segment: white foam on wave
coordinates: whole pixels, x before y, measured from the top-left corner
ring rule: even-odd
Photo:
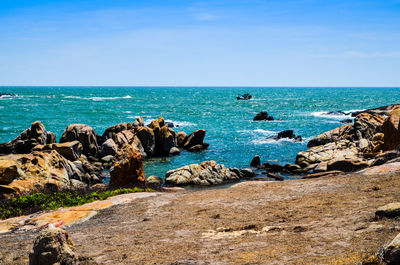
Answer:
[[[282,138],[278,140],[271,138],[267,138],[265,139],[258,139],[251,141],[252,143],[257,145],[270,144],[275,144],[292,143],[302,143],[300,142],[295,142],[295,140],[293,139],[286,138]]]
[[[107,100],[124,99],[128,99],[132,98],[131,96],[127,95],[128,96],[118,97],[90,97],[72,96],[66,96],[63,98],[72,99],[82,99],[87,100],[100,101]]]
[[[168,119],[164,121],[166,122],[170,122],[174,124],[176,126],[178,125],[180,127],[184,127],[197,126],[197,124],[195,123],[190,122],[186,121],[179,121],[171,120]]]
[[[343,114],[329,114],[330,111],[323,111],[311,112],[311,116],[324,118],[329,119],[339,119],[352,118],[351,114],[354,112],[361,111],[363,110],[358,110],[354,109],[356,110],[351,110],[343,111]]]

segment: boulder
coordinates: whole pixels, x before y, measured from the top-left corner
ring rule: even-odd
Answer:
[[[400,264],[400,234],[398,234],[391,242],[383,247],[380,251],[381,257],[383,264],[391,265],[395,265]]]
[[[200,129],[191,133],[188,137],[184,145],[182,146],[186,149],[188,149],[196,145],[200,145],[204,143],[203,142],[206,132],[204,129]]]
[[[83,180],[84,173],[75,164],[62,156],[56,150],[51,150],[49,151],[35,151],[28,154],[13,154],[5,156],[0,156],[0,172],[3,172],[0,179],[2,184],[3,196],[7,197],[14,194],[20,194],[40,192],[51,192],[55,190],[67,190],[71,188],[71,179]],[[5,189],[9,192],[4,192]]]
[[[144,126],[144,122],[143,117],[139,117],[133,122],[132,126],[135,127],[142,127]]]
[[[392,150],[394,151],[388,151],[375,156],[375,160],[372,162],[371,166],[376,166],[381,165],[391,160],[395,159],[400,156],[400,152],[396,150]]]
[[[207,143],[201,143],[203,144],[199,144],[191,147],[187,149],[187,151],[192,152],[199,152],[203,151],[209,147],[209,144]]]
[[[328,162],[325,161],[323,162],[318,163],[316,167],[313,169],[313,173],[317,173],[324,172],[328,171]]]
[[[45,264],[52,265],[71,265],[78,264],[78,257],[75,253],[75,247],[73,242],[66,231],[59,228],[50,227],[45,229],[40,232],[35,240],[32,252],[29,255],[29,265],[41,265]]]
[[[49,144],[42,146],[44,145],[39,145],[35,146],[32,150],[34,151],[38,151],[55,150],[61,155],[67,159],[71,161],[75,161],[75,160],[79,159],[83,151],[83,149],[82,144],[78,141],[71,141],[73,142],[57,143]]]
[[[271,121],[275,119],[271,116],[269,116],[267,112],[259,112],[253,119],[253,121]]]
[[[156,137],[157,148],[158,154],[163,156],[168,155],[169,155],[171,148],[176,147],[176,141],[171,129],[169,129],[167,125],[164,125],[159,131],[157,139]]]
[[[335,159],[331,161],[328,162],[327,169],[328,171],[332,171],[337,170],[345,172],[352,172],[360,170],[365,168],[369,166],[368,161],[361,159],[357,158],[355,159]]]
[[[154,132],[151,128],[147,127],[137,127],[139,128],[135,129],[136,135],[140,141],[144,149],[144,151],[147,155],[149,157],[153,156],[155,152],[155,136]]]
[[[43,145],[57,142],[56,141],[56,136],[51,132],[46,131],[45,126],[39,121],[37,121],[33,123],[32,122],[31,127],[22,132],[19,136],[12,140],[12,141],[0,144],[0,154],[25,154],[30,153],[33,148],[37,145]]]
[[[114,187],[135,186],[143,187],[146,185],[146,181],[145,174],[143,168],[143,160],[142,156],[140,152],[133,149],[132,145],[126,145],[120,150],[118,152],[116,156],[116,162],[110,170],[110,186]]]
[[[206,161],[199,164],[194,164],[186,166],[176,169],[168,171],[166,175],[165,181],[167,185],[199,185],[204,186],[221,184],[234,181],[238,181],[240,177],[230,170],[226,168],[223,164],[218,164],[214,161]]]
[[[382,116],[377,114],[362,113],[358,115],[357,115],[354,121],[353,138],[354,139],[359,140],[363,138],[368,140],[372,140],[373,136],[377,133],[382,132],[382,126],[385,120],[386,119]]]
[[[179,147],[183,147],[183,146],[187,140],[187,135],[186,133],[182,131],[183,132],[178,132],[177,137],[177,146]]]
[[[303,179],[316,178],[326,176],[333,176],[338,175],[344,173],[341,171],[336,170],[334,171],[330,171],[315,173],[305,175],[307,176],[302,177]]]
[[[123,130],[123,131],[113,134],[112,138],[115,143],[118,147],[118,148],[122,148],[123,146],[128,145],[133,143],[135,137],[135,133],[133,131],[127,130]]]
[[[66,129],[62,135],[59,143],[78,141],[82,144],[83,150],[83,154],[90,156],[97,156],[100,148],[98,146],[96,134],[93,128],[85,124],[70,124]]]
[[[351,112],[351,116],[354,117],[362,113],[375,114],[377,114],[383,116],[388,116],[391,111],[399,106],[399,104],[393,104],[391,105],[383,106],[376,108],[359,111]]]
[[[308,142],[307,147],[309,148],[317,146],[324,145],[328,143],[335,142],[342,140],[352,140],[353,130],[353,124],[347,124],[337,128],[336,128],[327,132],[323,133],[312,139]]]
[[[252,169],[248,168],[243,168],[245,169],[241,169],[241,171],[240,171],[244,178],[251,178],[256,176],[257,175]]]
[[[147,178],[147,182],[150,184],[155,184],[162,185],[163,183],[163,182],[162,178],[155,176],[151,176]]]
[[[400,216],[400,202],[393,202],[395,203],[390,203],[378,208],[375,213],[375,216],[378,217],[387,217],[392,218]]]
[[[261,160],[259,155],[255,155],[252,160],[250,164],[251,167],[256,167],[260,165],[261,164]]]
[[[155,131],[161,129],[165,124],[164,118],[162,117],[161,117],[157,118],[158,119],[152,121],[148,126],[149,127]]]
[[[110,156],[114,156],[117,152],[117,146],[113,140],[114,139],[109,138],[102,144],[101,149],[101,155],[102,157],[112,155]]]
[[[171,156],[175,156],[180,154],[180,150],[176,147],[172,147],[169,152],[170,157]]]
[[[282,166],[278,164],[265,163],[262,165],[262,169],[263,168],[271,172],[282,172],[284,170],[283,166]]]
[[[400,132],[399,128],[400,122],[400,107],[398,107],[391,111],[389,115],[383,124],[384,142],[384,149],[385,151],[397,149],[399,147],[400,143]]]
[[[302,137],[300,136],[296,136],[293,132],[293,130],[285,130],[280,132],[279,132],[277,136],[273,137],[271,137],[269,138],[276,140],[285,139],[293,139],[297,142],[301,142],[302,141]]]
[[[120,132],[131,129],[133,127],[132,124],[125,122],[110,127],[106,129],[102,136],[103,140],[104,141],[110,138],[113,138],[114,135]]]

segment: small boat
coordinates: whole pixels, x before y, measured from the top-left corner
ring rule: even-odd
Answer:
[[[248,93],[241,95],[237,96],[237,100],[249,100],[253,97],[249,94]]]

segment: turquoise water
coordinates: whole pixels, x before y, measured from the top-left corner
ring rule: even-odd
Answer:
[[[168,170],[192,163],[196,163],[206,160],[214,160],[229,167],[247,167],[255,154],[261,155],[262,162],[284,163],[293,163],[298,152],[306,149],[307,140],[316,135],[342,125],[339,121],[347,118],[342,116],[326,116],[322,112],[340,110],[358,110],[396,103],[400,103],[400,88],[253,88],[237,87],[233,88],[215,87],[0,87],[0,93],[13,93],[21,95],[20,97],[0,97],[0,142],[8,141],[14,138],[36,120],[42,121],[47,130],[53,131],[59,139],[64,129],[71,123],[85,123],[93,127],[101,135],[107,127],[123,122],[132,122],[139,116],[143,116],[147,123],[160,116],[180,126],[174,130],[188,133],[201,128],[207,131],[205,142],[210,144],[209,150],[201,153],[182,152],[180,156],[145,161],[145,171],[147,175],[155,175],[163,177]],[[286,140],[278,141],[266,139],[285,129],[292,129],[296,135],[301,135],[305,141],[298,143]],[[284,121],[260,122],[251,121],[259,111],[266,111],[276,119],[280,118]],[[237,101],[236,96],[247,92],[254,96],[252,101]]]

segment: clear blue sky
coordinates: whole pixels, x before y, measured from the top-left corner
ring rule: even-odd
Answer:
[[[168,1],[84,0],[0,0],[0,85],[164,85],[257,86],[400,86],[400,1],[390,0],[265,0]]]

